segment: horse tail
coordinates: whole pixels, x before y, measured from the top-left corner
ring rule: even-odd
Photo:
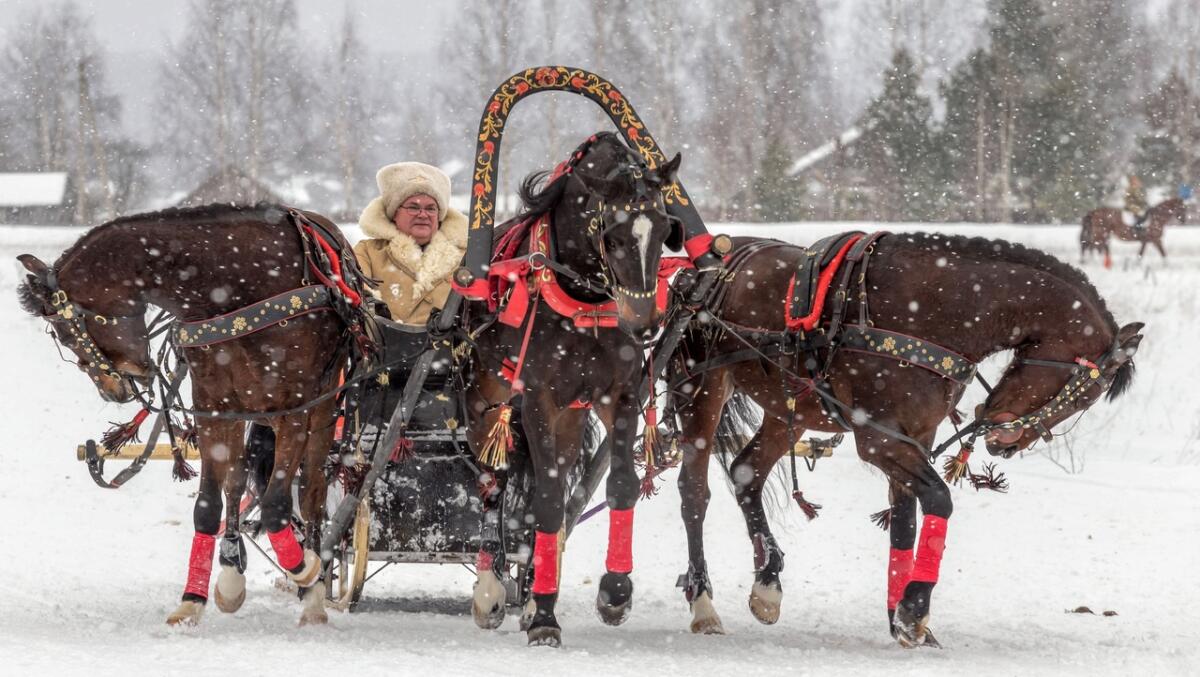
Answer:
[[[748,395],[736,389],[723,410],[717,426],[713,450],[724,472],[730,491],[736,496],[736,481],[733,474],[732,462],[742,451],[761,440],[763,411]],[[773,473],[773,481],[765,482],[762,499],[764,510],[772,517],[790,505],[790,488],[782,465],[777,465]]]
[[[275,456],[275,434],[271,427],[259,424],[251,424],[249,434],[245,446],[245,453],[244,460],[249,477],[260,496],[265,492],[273,471]]]

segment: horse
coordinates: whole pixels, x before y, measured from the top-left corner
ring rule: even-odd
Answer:
[[[462,324],[475,348],[471,384],[466,393],[469,444],[496,479],[484,489],[485,519],[472,606],[476,624],[493,629],[503,621],[505,593],[500,574],[501,546],[495,512],[503,492],[512,437],[513,407],[519,399],[521,447],[527,448],[527,458],[520,459],[534,474],[534,488],[529,508],[534,520],[531,593],[522,622],[530,645],[561,646],[561,628],[555,616],[567,473],[575,466],[591,409],[613,441],[606,494],[610,517],[606,572],[600,580],[596,608],[603,622],[613,625],[623,623],[632,609],[632,543],[633,511],[641,486],[634,462],[634,445],[642,409],[639,391],[645,367],[644,344],[660,326],[659,264],[664,243],[676,250],[682,245],[682,225],[666,213],[663,190],[672,185],[681,157],[652,168],[613,133],[599,133],[589,138],[551,175],[540,173],[528,176],[521,186],[524,213],[501,227],[500,254],[488,270],[492,280],[508,286],[501,309],[467,305]]]
[[[1172,218],[1183,224],[1187,224],[1187,206],[1182,198],[1177,197],[1166,200],[1147,210],[1144,225],[1137,229],[1125,224],[1121,210],[1113,208],[1100,208],[1087,213],[1083,218],[1080,238],[1081,252],[1081,262],[1089,251],[1095,250],[1103,254],[1105,267],[1111,267],[1111,257],[1109,247],[1110,236],[1126,241],[1141,242],[1137,257],[1142,258],[1148,244],[1153,244],[1165,261],[1166,255],[1162,240],[1165,228]]]
[[[155,374],[145,316],[148,305],[164,309],[182,323],[171,328],[189,373],[201,462],[187,580],[180,604],[167,618],[168,625],[198,624],[208,601],[212,561],[224,503],[226,531],[218,547],[221,570],[213,594],[221,612],[235,612],[245,600],[245,547],[238,532],[240,500],[247,485],[244,439],[245,417],[274,427],[277,438],[272,472],[261,497],[262,520],[280,565],[299,588],[303,603],[301,625],[327,622],[316,538],[325,498],[324,464],[333,438],[334,402],[328,398],[306,407],[333,389],[349,352],[344,318],[318,299],[325,287],[308,285],[310,262],[321,253],[302,241],[304,228],[316,227],[344,253],[350,250],[334,225],[319,215],[262,203],[254,207],[221,205],[166,210],[122,217],[89,230],[51,266],[28,254],[18,257],[29,273],[18,291],[23,308],[48,321],[57,342],[71,350],[106,402],[126,403],[142,398],[141,390],[150,386]],[[298,472],[301,480],[301,513],[306,523],[303,548],[293,531],[291,487]],[[355,283],[353,256],[342,262],[343,280]],[[240,310],[264,298],[276,300],[268,307],[256,303],[252,318]],[[199,339],[206,331],[218,334],[212,341]],[[222,416],[232,411],[249,414]]]
[[[674,364],[673,390],[691,397],[676,404],[683,462],[678,480],[689,551],[684,590],[693,612],[692,632],[723,633],[704,559],[703,524],[709,499],[708,468],[710,453],[748,421],[737,413],[747,399],[763,410],[762,424],[728,467],[754,548],[755,579],[750,595],[750,610],[761,623],[774,623],[781,613],[783,553],[773,537],[763,507],[763,487],[771,471],[804,431],[853,432],[858,455],[887,476],[890,509],[875,516],[890,533],[887,611],[890,632],[904,647],[936,643],[928,627],[931,595],[938,576],[952,504],[950,489],[931,463],[937,428],[956,408],[981,359],[1010,349],[1015,355],[966,429],[971,439],[952,463],[965,465],[976,436],[983,436],[989,453],[1009,457],[1026,448],[1070,416],[1089,407],[1105,392],[1111,401],[1130,386],[1142,323],[1119,326],[1083,273],[1042,252],[1004,241],[931,234],[878,235],[862,237],[841,262],[841,283],[828,287],[829,303],[814,313],[820,322],[806,329],[790,329],[780,304],[797,282],[792,276],[809,251],[781,243],[737,241],[724,292],[705,320],[694,323]],[[918,549],[916,512],[918,503],[924,515]],[[746,357],[721,360],[740,350]]]

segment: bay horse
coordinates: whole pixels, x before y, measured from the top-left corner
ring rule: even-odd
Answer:
[[[301,407],[333,389],[347,354],[346,328],[340,315],[313,301],[316,286],[308,286],[310,253],[302,241],[302,226],[317,227],[343,252],[350,251],[335,225],[318,215],[267,204],[244,208],[219,204],[185,209],[171,209],[119,218],[89,230],[51,266],[28,254],[18,258],[30,274],[18,290],[24,309],[49,321],[55,339],[74,353],[79,367],[92,378],[103,400],[120,403],[132,402],[150,384],[154,371],[145,317],[148,305],[162,308],[184,323],[210,321],[238,337],[181,349],[190,378],[202,466],[194,513],[194,532],[183,599],[166,621],[172,625],[197,624],[208,601],[212,559],[225,505],[226,531],[219,545],[220,574],[213,593],[222,612],[236,611],[245,599],[245,548],[238,533],[239,503],[248,482],[243,446],[245,421],[221,417],[222,412],[248,412],[276,430],[274,468],[261,499],[263,522],[281,567],[302,592],[301,624],[325,622],[324,591],[316,541],[325,498],[324,466],[333,435],[334,400]],[[236,312],[252,303],[282,294],[271,313],[293,314],[274,325]],[[306,533],[302,547],[293,532],[291,488],[298,472],[301,480],[301,507]],[[356,279],[347,269],[344,280]]]
[[[1111,267],[1111,258],[1109,242],[1112,237],[1125,241],[1140,242],[1138,257],[1142,258],[1148,244],[1152,244],[1165,261],[1166,255],[1162,240],[1166,226],[1173,218],[1181,224],[1187,224],[1187,205],[1182,198],[1176,197],[1164,201],[1151,208],[1147,212],[1144,224],[1140,229],[1126,225],[1122,217],[1122,210],[1114,208],[1099,208],[1087,213],[1083,218],[1080,238],[1081,252],[1081,262],[1088,252],[1094,250],[1101,253],[1106,267]]]
[[[501,308],[488,312],[471,303],[462,322],[475,346],[473,382],[466,395],[470,444],[486,465],[498,469],[498,486],[485,488],[485,519],[473,603],[474,620],[483,628],[495,628],[503,621],[505,594],[499,575],[502,550],[493,512],[501,496],[512,405],[520,399],[520,423],[528,458],[522,460],[533,470],[534,488],[530,504],[535,534],[531,598],[522,621],[530,645],[561,646],[561,629],[555,615],[568,471],[576,465],[590,410],[596,413],[613,443],[606,493],[610,517],[606,572],[600,580],[596,608],[605,624],[621,624],[632,609],[632,517],[640,486],[634,462],[634,444],[642,408],[639,390],[645,368],[644,343],[659,327],[659,264],[664,243],[677,250],[682,244],[682,225],[666,213],[663,190],[672,184],[681,156],[652,169],[614,133],[599,133],[588,139],[547,179],[545,173],[529,176],[520,189],[525,213],[501,228],[500,249],[507,250],[488,269],[494,280],[509,285]]]
[[[937,427],[953,413],[980,361],[997,352],[1013,350],[1013,360],[975,413],[970,441],[981,435],[990,454],[1008,457],[1026,448],[1070,416],[1091,406],[1105,391],[1110,401],[1130,387],[1142,323],[1118,326],[1098,293],[1081,272],[1042,252],[1004,241],[931,234],[876,234],[856,260],[853,246],[842,264],[842,286],[832,285],[818,324],[808,335],[789,330],[780,301],[791,293],[792,275],[807,254],[804,248],[760,242],[734,266],[723,297],[706,322],[696,322],[675,364],[692,396],[678,408],[683,456],[679,485],[690,554],[685,592],[693,610],[692,632],[724,632],[713,602],[703,548],[703,525],[709,497],[707,466],[719,429],[746,425],[736,417],[737,398],[747,398],[764,410],[761,426],[732,462],[730,472],[754,548],[755,579],[750,596],[750,608],[759,621],[773,624],[780,614],[783,553],[771,533],[761,498],[768,475],[804,431],[853,431],[859,458],[881,470],[888,480],[890,510],[879,515],[890,532],[887,597],[888,628],[902,645],[937,644],[928,629],[931,594],[937,580],[952,504],[949,488],[931,462]],[[705,361],[746,350],[752,359],[726,363]],[[916,512],[918,503],[924,516],[918,549]]]

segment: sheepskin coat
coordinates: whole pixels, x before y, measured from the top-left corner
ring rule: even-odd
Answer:
[[[465,215],[455,209],[448,209],[446,217],[427,245],[423,249],[408,235],[400,232],[386,215],[383,200],[377,197],[363,211],[359,223],[365,237],[353,249],[365,275],[380,281],[379,294],[390,310],[393,320],[406,324],[424,326],[432,310],[443,306],[451,289],[449,278],[460,263],[466,249],[468,225]]]

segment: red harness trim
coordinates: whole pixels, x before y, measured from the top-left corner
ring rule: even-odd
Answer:
[[[344,282],[341,271],[341,262],[337,251],[319,234],[310,226],[305,225],[304,229],[325,252],[329,259],[334,275],[334,279],[330,280],[318,269],[314,262],[310,262],[310,268],[323,284],[329,287],[339,289],[351,303],[353,307],[361,306],[361,296],[352,289]]]
[[[207,599],[215,545],[215,536],[196,532],[193,538],[189,559],[188,574],[184,594],[192,594]]]
[[[709,234],[703,234],[691,238],[685,241],[684,245],[684,249],[691,261],[694,261],[710,251],[714,236]]]
[[[819,322],[829,287],[833,279],[849,250],[862,236],[855,236],[847,241],[827,267],[819,275],[817,288],[812,309],[808,316],[800,318],[794,318],[790,315],[791,309],[791,299],[795,284],[795,274],[791,278],[784,301],[786,325],[788,329],[793,331],[797,330],[810,331],[814,329]]]

